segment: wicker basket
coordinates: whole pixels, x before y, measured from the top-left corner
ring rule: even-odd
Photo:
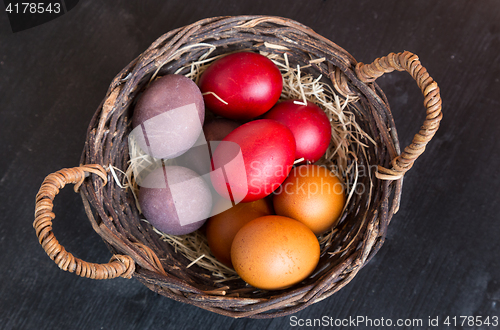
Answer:
[[[149,48],[119,73],[112,82],[105,98],[90,122],[80,167],[60,170],[47,176],[37,196],[34,225],[40,244],[61,269],[95,279],[107,279],[119,276],[137,279],[153,291],[175,300],[194,305],[213,312],[233,317],[269,318],[287,315],[298,311],[333,294],[345,286],[376,253],[384,242],[388,224],[398,208],[403,176],[421,153],[438,128],[442,116],[439,89],[415,55],[408,52],[393,54],[377,59],[370,65],[359,63],[345,50],[303,25],[285,18],[261,16],[239,16],[209,18],[167,33],[154,42]],[[340,249],[342,254],[323,249],[316,272],[304,281],[286,290],[270,292],[249,287],[241,279],[219,284],[208,271],[196,266],[187,267],[189,261],[161,239],[149,224],[142,221],[129,190],[120,188],[109,171],[110,165],[125,171],[129,157],[127,137],[131,130],[131,113],[135,97],[140,93],[153,75],[171,73],[198,58],[206,49],[191,46],[201,43],[214,45],[219,53],[243,49],[247,49],[286,54],[291,63],[303,65],[312,63],[311,70],[328,78],[332,87],[343,96],[357,96],[356,120],[377,144],[368,148],[366,154],[354,156],[363,164],[379,166],[374,174],[372,194],[357,194],[350,200],[332,248]],[[74,257],[59,244],[52,232],[53,200],[58,191],[68,183],[75,183],[75,190],[80,192],[86,212],[95,231],[103,238],[113,255],[108,264],[89,263]],[[415,79],[425,98],[426,119],[410,145],[401,152],[394,123],[386,97],[374,81],[378,77],[393,70],[406,71]]]

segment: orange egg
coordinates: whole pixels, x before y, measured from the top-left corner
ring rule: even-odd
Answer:
[[[298,283],[306,278],[313,272],[319,260],[320,252],[319,242],[314,234],[308,227],[296,220],[284,216],[269,215],[252,220],[240,229],[233,240],[231,251],[232,262],[236,271],[241,278],[249,284],[257,288],[272,290],[284,289]]]
[[[336,225],[344,207],[346,201],[345,190],[344,186],[337,176],[325,167],[316,165],[303,165],[294,168],[278,190],[273,198],[273,202],[276,214],[289,217],[297,220],[303,223],[307,226],[317,235],[319,235]]]
[[[224,199],[220,199],[214,207],[213,212],[214,216],[210,217],[206,225],[206,234],[209,247],[212,253],[219,261],[228,266],[232,267],[230,251],[233,239],[237,232],[247,223],[254,219],[263,216],[273,214],[272,204],[268,198],[246,203],[240,203],[231,207],[231,201]]]

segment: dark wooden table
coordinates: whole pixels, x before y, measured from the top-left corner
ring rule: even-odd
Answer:
[[[204,1],[185,0],[153,1],[81,1],[71,10],[55,20],[17,33],[12,32],[5,12],[0,13],[0,213],[2,217],[0,228],[0,329],[273,329],[308,328],[308,320],[320,319],[324,324],[344,323],[343,329],[355,328],[350,320],[363,321],[357,324],[359,329],[373,329],[378,324],[405,322],[405,329],[493,329],[500,316],[500,36],[500,2],[496,0],[389,1],[327,0],[293,1],[282,0]],[[340,292],[294,315],[270,320],[232,319],[176,302],[155,294],[134,280],[119,279],[100,281],[85,279],[58,269],[39,246],[32,226],[35,195],[45,175],[62,168],[77,166],[85,139],[86,128],[114,76],[163,33],[206,17],[238,14],[259,14],[283,16],[299,21],[347,50],[359,61],[367,63],[388,53],[408,50],[416,53],[441,88],[444,116],[440,130],[405,179],[401,208],[390,224],[386,243],[370,263]],[[57,198],[55,211],[57,215],[54,231],[63,246],[83,260],[106,263],[111,254],[88,222],[79,196],[66,188]],[[423,97],[407,73],[392,73],[378,80],[390,101],[402,145],[408,144],[424,119]]]

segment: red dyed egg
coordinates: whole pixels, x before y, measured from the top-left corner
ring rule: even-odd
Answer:
[[[232,200],[236,203],[241,202],[251,202],[262,198],[272,193],[287,177],[293,165],[295,158],[295,140],[291,131],[284,125],[276,121],[267,119],[262,119],[249,122],[237,128],[227,135],[217,147],[212,157],[214,168],[210,175],[212,183],[215,189],[221,196]]]
[[[199,85],[204,97],[206,107],[216,114],[228,118],[238,120],[249,120],[261,115],[273,107],[280,97],[283,86],[282,76],[277,66],[268,58],[257,53],[247,52],[238,52],[222,57],[210,65],[203,73],[200,78]]]
[[[320,107],[309,101],[304,106],[303,101],[297,100],[286,100],[275,105],[263,118],[276,120],[289,128],[294,135],[296,142],[296,159],[304,158],[304,162],[308,161],[313,163],[320,159],[325,153],[329,145],[331,137],[331,127],[330,122],[326,114]]]

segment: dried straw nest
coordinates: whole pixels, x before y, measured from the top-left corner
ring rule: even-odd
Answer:
[[[324,58],[309,61],[307,65],[303,66],[291,67],[286,52],[279,54],[260,51],[261,54],[268,57],[279,67],[283,77],[283,88],[281,100],[294,99],[303,102],[310,101],[320,106],[325,112],[330,120],[332,129],[332,137],[330,145],[325,155],[316,163],[327,167],[346,182],[348,201],[354,193],[365,193],[365,188],[357,184],[360,171],[357,160],[353,157],[349,147],[354,147],[361,153],[368,143],[376,144],[356,123],[356,118],[349,106],[349,102],[356,103],[357,97],[340,98],[324,80],[321,74],[317,77],[303,71],[315,64],[323,62]],[[221,277],[215,281],[221,283],[225,281],[237,278],[236,272],[217,260],[211,253],[204,235],[198,231],[191,234],[178,236],[170,235],[157,231],[161,238],[171,244],[177,252],[182,253],[191,263],[186,267],[190,267],[195,264],[210,271],[214,276]],[[129,149],[130,157],[129,164],[122,182],[116,182],[124,189],[130,189],[136,198],[139,189],[136,178],[140,174],[141,176],[169,162],[149,156],[140,148],[132,135],[129,135]],[[228,53],[210,57],[211,52],[216,51],[216,47],[205,44],[192,45],[200,49],[207,48],[206,52],[196,61],[178,69],[175,73],[179,73],[187,71],[186,76],[197,82],[205,69],[214,61]],[[319,238],[321,247],[325,249],[329,247],[337,229],[333,229]],[[277,45],[266,43],[266,47],[286,51],[285,47]],[[116,181],[118,178],[115,171],[121,171],[111,166],[111,170]],[[366,192],[371,195],[371,183]],[[140,210],[140,206],[136,199],[136,207]],[[369,170],[364,175],[371,175]],[[252,49],[243,49],[247,51]]]
[[[117,75],[90,123],[81,162],[84,172],[98,173],[97,168],[104,168],[108,183],[99,176],[87,173],[88,179],[83,181],[83,174],[73,180],[78,183],[87,214],[96,232],[102,237],[115,257],[103,270],[104,275],[91,275],[91,268],[79,260],[51,255],[57,260],[65,259],[63,268],[88,276],[103,278],[118,276],[131,276],[152,290],[172,299],[232,317],[267,318],[291,314],[327,297],[344,287],[376,253],[383,244],[388,225],[399,204],[403,173],[409,169],[437,128],[440,118],[440,101],[432,80],[420,66],[417,58],[408,53],[394,54],[365,66],[358,62],[342,48],[299,23],[283,18],[259,16],[209,18],[169,32],[162,36]],[[136,98],[155,77],[170,73],[183,74],[195,80],[204,67],[218,56],[239,50],[250,50],[267,55],[283,70],[285,82],[284,98],[296,97],[309,99],[322,107],[331,119],[333,135],[331,146],[321,163],[340,173],[349,188],[349,199],[338,227],[320,238],[322,249],[320,261],[314,273],[302,282],[288,289],[272,292],[249,287],[230,270],[222,267],[210,256],[203,238],[199,233],[181,237],[169,237],[158,233],[141,215],[135,203],[133,174],[128,135],[131,130],[131,116]],[[386,97],[373,80],[384,73],[395,69],[408,71],[414,76],[426,97],[427,117],[418,139],[401,154],[395,127]]]

